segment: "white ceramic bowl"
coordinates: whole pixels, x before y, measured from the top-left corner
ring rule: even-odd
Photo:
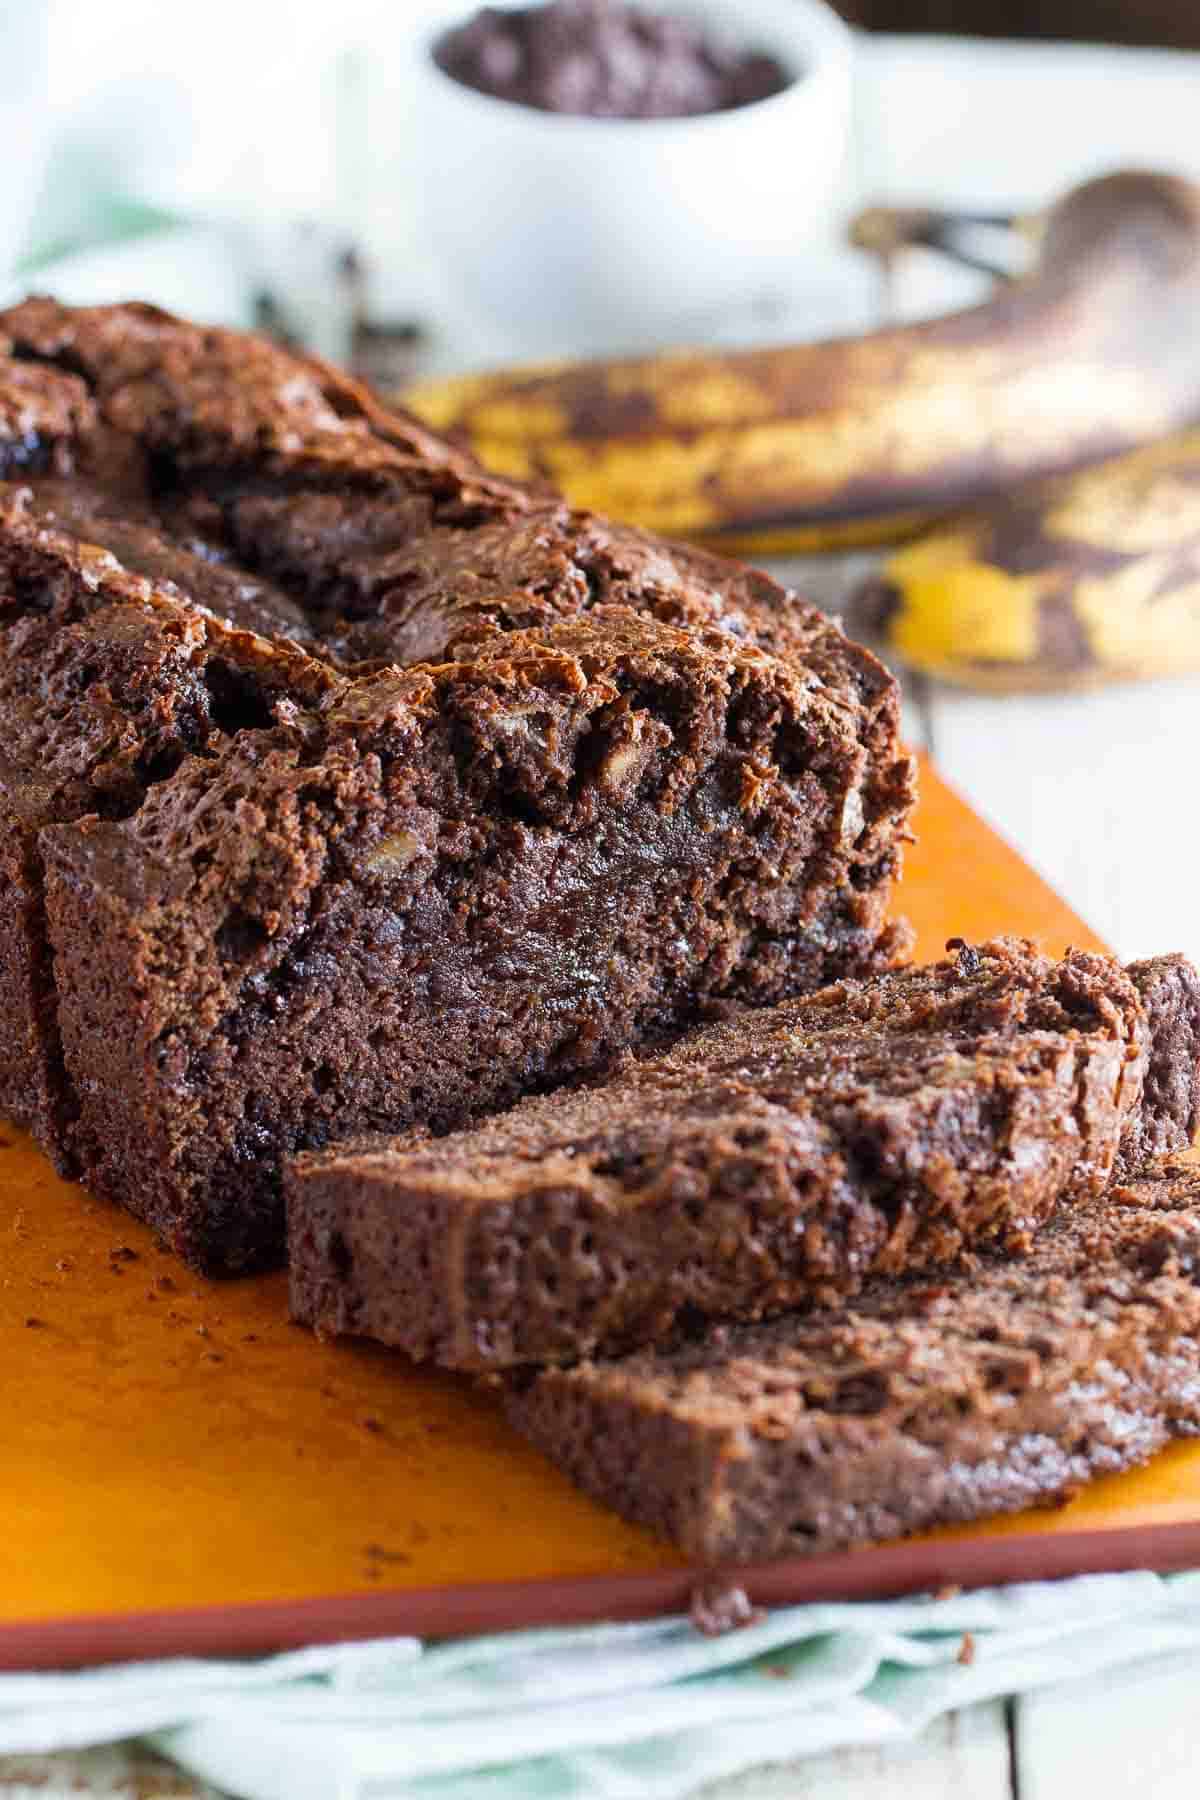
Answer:
[[[805,245],[828,230],[849,135],[853,36],[822,0],[657,0],[709,23],[733,42],[772,53],[796,78],[779,94],[738,109],[699,117],[652,121],[597,119],[551,114],[477,93],[439,70],[431,54],[438,37],[473,11],[472,0],[429,5],[412,45],[422,226],[460,300],[494,321],[514,345],[545,353],[642,347],[786,288]]]

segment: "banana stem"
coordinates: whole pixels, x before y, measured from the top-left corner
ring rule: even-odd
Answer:
[[[1029,238],[1028,217],[1012,212],[926,208],[872,207],[859,214],[850,224],[848,234],[851,244],[878,258],[884,269],[890,269],[901,250],[916,247],[930,248],[956,262],[1003,282],[1014,278],[1017,269],[974,248],[961,238],[980,232],[1004,232],[1015,238]]]

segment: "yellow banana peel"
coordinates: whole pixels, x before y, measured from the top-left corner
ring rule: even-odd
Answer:
[[[1088,470],[1019,493],[976,513],[956,518],[893,554],[851,603],[849,624],[882,642],[914,669],[965,686],[996,691],[1062,690],[1200,670],[1200,427]]]
[[[460,438],[498,473],[551,483],[573,504],[654,530],[762,555],[900,541],[940,515],[1022,484],[1096,461],[1186,427],[1200,416],[1200,188],[1173,176],[1129,172],[1086,183],[1045,214],[1031,270],[970,311],[840,341],[745,351],[683,351],[640,359],[547,366],[422,384],[401,397],[421,419]]]

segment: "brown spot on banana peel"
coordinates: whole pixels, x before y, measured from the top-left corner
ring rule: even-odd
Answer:
[[[1060,481],[1046,483],[958,521],[891,556],[879,579],[865,586],[850,604],[850,625],[881,639],[913,666],[949,681],[994,691],[1066,689],[1200,669],[1200,431],[1194,431]]]
[[[1121,451],[1200,418],[1200,188],[1171,176],[1131,173],[1092,182],[1068,195],[1047,217],[1035,269],[970,311],[850,340],[744,352],[681,352],[648,359],[575,365],[460,382],[451,401],[435,383],[406,396],[419,414],[461,433],[499,472],[549,480],[573,502],[664,531],[699,536],[797,529],[829,534],[849,520],[862,542],[873,517],[938,511]]]

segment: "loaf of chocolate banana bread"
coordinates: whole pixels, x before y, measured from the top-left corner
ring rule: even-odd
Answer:
[[[139,305],[74,311],[36,299],[0,315],[0,1110],[31,1126],[61,1166],[144,1217],[198,1269],[249,1269],[282,1254],[281,1156],[353,1132],[457,1127],[473,1116],[603,1069],[626,1049],[664,1043],[727,1003],[763,1003],[893,963],[907,940],[884,916],[914,793],[892,678],[820,613],[751,571],[626,531],[498,479],[333,371],[248,336],[194,327]]]
[[[1144,1169],[1129,1184],[1056,1214],[1023,1260],[993,1253],[945,1275],[871,1282],[849,1307],[784,1317],[766,1324],[718,1327],[684,1346],[513,1378],[508,1408],[518,1426],[594,1498],[664,1535],[697,1560],[713,1563],[840,1549],[933,1526],[1062,1501],[1090,1478],[1141,1463],[1173,1437],[1200,1432],[1200,1166],[1183,1161]]]
[[[500,1367],[661,1343],[704,1318],[750,1318],[851,1292],[870,1274],[935,1266],[988,1239],[1021,1244],[1063,1194],[1096,1191],[1110,1176],[1121,1141],[1170,1134],[1165,1120],[1142,1121],[1143,1072],[1165,1060],[1137,985],[1113,959],[1080,952],[1054,962],[1022,940],[998,940],[923,967],[850,982],[702,1029],[659,1057],[632,1060],[605,1085],[526,1101],[502,1117],[432,1142],[352,1143],[297,1158],[287,1173],[292,1313],[324,1333],[361,1333],[457,1368]],[[1166,958],[1143,982],[1187,996],[1190,1032],[1200,1018],[1196,973]],[[1158,1008],[1157,1021],[1174,1034],[1179,1009]],[[1196,1041],[1187,1040],[1194,1094]]]

